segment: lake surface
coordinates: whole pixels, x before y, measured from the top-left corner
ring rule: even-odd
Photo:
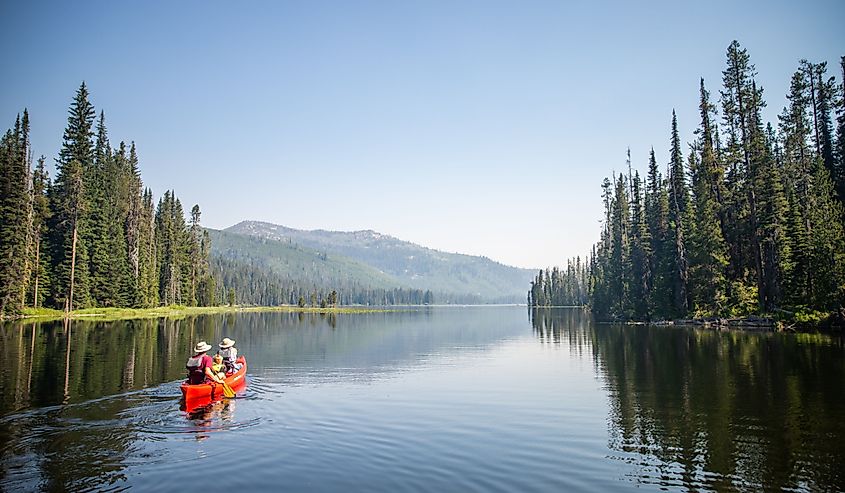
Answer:
[[[845,490],[845,346],[838,336],[731,332],[672,327],[620,327],[594,324],[587,313],[577,309],[530,312],[524,307],[443,307],[383,313],[330,315],[267,313],[205,316],[180,320],[7,324],[0,326],[0,357],[5,367],[0,378],[0,488],[7,490],[182,490],[199,487],[297,491],[450,491],[809,490]],[[190,350],[198,339],[215,343],[225,336],[233,338],[248,361],[248,386],[236,399],[219,401],[192,412],[181,411],[179,385]]]

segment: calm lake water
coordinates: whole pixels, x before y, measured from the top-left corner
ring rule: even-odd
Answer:
[[[531,316],[525,307],[422,308],[403,312],[335,315],[263,313],[206,316],[181,320],[7,324],[0,326],[0,488],[7,490],[181,490],[207,487],[244,490],[326,491],[506,491],[723,490],[845,490],[845,345],[837,336],[729,332],[667,327],[619,327],[594,324],[582,310],[540,311]],[[191,413],[180,410],[179,385],[190,350],[197,340],[219,341],[224,335],[235,339],[249,366],[247,388],[236,399],[220,401]]]

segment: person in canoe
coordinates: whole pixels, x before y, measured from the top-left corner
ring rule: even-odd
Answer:
[[[226,373],[226,367],[220,354],[215,354],[213,357],[213,361],[212,370],[218,377],[222,379],[225,378]]]
[[[226,337],[219,344],[220,349],[218,353],[223,359],[224,365],[225,363],[227,373],[233,373],[240,369],[241,365],[237,362],[238,354],[238,350],[234,347],[235,341]]]
[[[213,359],[205,353],[212,347],[204,341],[197,343],[194,349],[194,356],[188,359],[186,366],[188,373],[188,383],[193,385],[200,384],[207,382],[223,383],[223,380],[216,374],[212,371]]]

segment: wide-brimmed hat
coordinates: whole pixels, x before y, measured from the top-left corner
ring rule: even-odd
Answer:
[[[206,352],[211,349],[211,346],[204,341],[201,341],[196,344],[194,351],[196,353],[201,353]]]
[[[235,345],[235,341],[231,339],[227,338],[224,338],[220,344],[219,342],[219,346],[222,350],[223,349],[229,348]]]

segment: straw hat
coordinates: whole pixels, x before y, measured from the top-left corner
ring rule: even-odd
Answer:
[[[235,342],[234,340],[228,338],[224,338],[220,344],[219,342],[219,347],[222,349],[230,348],[230,347],[234,346]]]
[[[194,351],[196,354],[206,352],[211,349],[211,346],[204,341],[201,341],[196,344]]]

